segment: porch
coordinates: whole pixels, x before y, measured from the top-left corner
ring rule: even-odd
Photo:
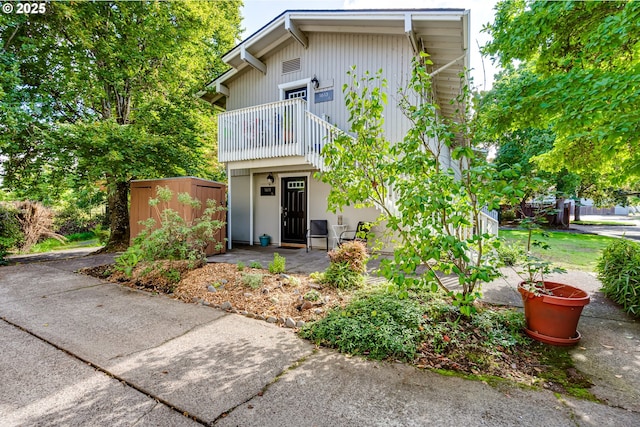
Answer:
[[[329,260],[325,248],[311,250],[307,253],[304,248],[292,248],[272,246],[265,247],[254,245],[252,246],[244,244],[234,244],[233,248],[225,253],[207,257],[208,263],[231,263],[235,264],[241,262],[248,266],[253,262],[259,262],[264,269],[268,268],[269,262],[272,262],[276,252],[286,258],[286,272],[300,274],[309,274],[316,271],[321,272],[325,271],[329,265]],[[378,278],[375,272],[379,267],[381,258],[391,255],[381,254],[379,258],[370,260],[367,265],[367,270],[371,276],[370,281]]]
[[[342,131],[309,111],[307,100],[296,98],[226,112],[218,114],[218,153],[220,162],[232,162],[297,156],[304,157],[307,163],[323,170],[322,149],[326,143],[334,140]]]

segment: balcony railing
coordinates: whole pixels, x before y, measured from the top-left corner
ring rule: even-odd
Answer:
[[[307,102],[302,99],[292,99],[221,113],[218,117],[218,132],[219,160],[223,162],[283,157],[288,156],[307,156],[309,162],[318,167],[322,166],[321,150],[328,138],[333,139],[340,131],[325,121],[307,111]]]
[[[293,99],[221,113],[218,117],[218,128],[219,160],[223,162],[289,156],[302,155],[302,144],[304,137],[303,120],[306,107],[306,101],[299,99]]]

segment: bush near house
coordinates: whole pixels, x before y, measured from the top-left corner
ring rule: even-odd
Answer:
[[[125,251],[121,256],[116,258],[116,268],[130,278],[138,270],[143,277],[154,270],[153,265],[162,269],[169,280],[171,286],[179,281],[181,275],[184,271],[198,267],[203,263],[206,257],[206,249],[208,245],[215,237],[218,231],[224,226],[225,222],[215,219],[219,211],[224,210],[223,206],[217,206],[215,201],[207,199],[207,207],[201,216],[191,221],[187,221],[176,211],[166,207],[167,202],[172,199],[173,193],[168,187],[157,187],[157,198],[149,200],[149,205],[155,209],[160,220],[159,227],[156,227],[156,221],[152,218],[142,222],[144,228],[134,240],[134,244]],[[200,207],[200,202],[186,193],[180,193],[177,200],[185,206]],[[143,261],[147,263],[143,269],[135,269]],[[220,248],[224,242],[217,242],[216,249]],[[176,260],[184,262],[176,264]]]
[[[54,211],[39,202],[33,202],[28,201],[19,201],[13,202],[16,212],[16,217],[19,223],[24,237],[20,243],[19,250],[22,252],[28,252],[33,245],[48,238],[57,240],[61,243],[65,243],[68,240],[63,236],[53,231],[53,227]]]
[[[351,241],[343,244],[339,247],[329,252],[330,264],[323,277],[323,282],[332,285],[339,289],[351,289],[359,287],[363,285],[365,281],[364,273],[366,272],[366,265],[368,258],[368,254],[365,244],[359,241]]]
[[[598,274],[598,278],[603,284],[602,291],[605,295],[617,303],[622,305],[626,312],[640,318],[640,246],[636,243],[621,238],[610,243],[603,251],[596,268]]]
[[[273,261],[269,263],[268,268],[268,269],[271,274],[275,274],[284,273],[286,269],[286,259],[278,253],[276,253],[278,252],[274,253],[274,257]]]
[[[21,229],[17,216],[18,212],[11,206],[0,204],[0,266],[6,262],[4,258],[8,253],[9,250],[16,247],[22,242],[24,235]]]

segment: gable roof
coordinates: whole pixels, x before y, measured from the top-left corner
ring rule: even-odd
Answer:
[[[343,10],[286,10],[222,56],[222,60],[232,68],[206,85],[207,91],[200,95],[210,102],[215,103],[228,93],[224,84],[249,66],[265,72],[266,68],[262,60],[293,39],[306,48],[308,43],[307,33],[320,32],[405,35],[415,53],[423,50],[430,54],[433,62],[434,86],[444,114],[452,113],[448,101],[460,92],[460,74],[465,68],[469,68],[469,11],[462,9],[347,9]]]

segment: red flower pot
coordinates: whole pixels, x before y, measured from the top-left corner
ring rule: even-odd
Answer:
[[[544,281],[543,286],[551,295],[542,294],[538,295],[525,289],[522,281],[518,286],[524,305],[525,316],[527,327],[524,332],[534,339],[549,344],[563,346],[575,345],[581,339],[577,327],[582,310],[590,301],[590,297],[585,291],[568,285]]]

